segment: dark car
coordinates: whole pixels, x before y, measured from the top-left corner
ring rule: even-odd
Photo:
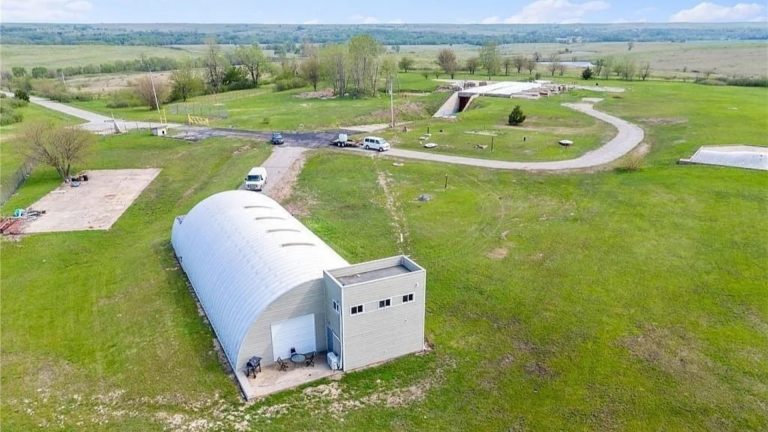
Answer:
[[[284,139],[281,133],[277,132],[276,132],[274,133],[273,133],[271,138],[270,140],[271,144],[275,145],[279,145],[284,144]]]

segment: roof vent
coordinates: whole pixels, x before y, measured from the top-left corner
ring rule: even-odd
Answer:
[[[255,220],[285,220],[285,218],[277,216],[260,216],[262,217],[257,217],[253,219]]]
[[[298,233],[301,232],[301,231],[297,229],[287,228],[277,228],[275,229],[269,229],[268,228],[267,233],[286,232],[294,232]]]
[[[281,244],[281,247],[302,246],[310,246],[314,247],[315,245],[316,244],[305,242],[295,242],[293,243],[285,243]]]

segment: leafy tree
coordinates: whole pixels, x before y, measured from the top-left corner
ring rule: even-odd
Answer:
[[[268,65],[268,61],[262,50],[258,44],[254,44],[247,46],[239,46],[235,49],[234,56],[249,73],[254,86],[254,87],[258,87],[260,78],[264,70]],[[306,48],[307,53],[312,49]]]
[[[483,46],[480,51],[480,61],[483,67],[486,71],[489,79],[494,75],[498,74],[501,64],[500,56],[498,50],[498,46],[492,42]]]
[[[304,80],[310,83],[315,91],[317,90],[317,85],[321,78],[321,64],[318,55],[315,54],[308,57],[301,63],[300,68],[300,74]]]
[[[429,79],[430,76],[432,72],[430,69],[424,69],[421,71],[422,77],[423,75],[425,79]]]
[[[514,126],[520,125],[525,121],[526,117],[521,109],[520,105],[516,105],[509,115],[508,120],[508,124]]]
[[[334,44],[323,47],[320,52],[321,70],[321,74],[326,80],[332,84],[334,94],[339,95],[346,95],[348,54],[345,45]]]
[[[30,98],[29,93],[25,90],[20,88],[14,91],[14,98],[28,102],[29,102]]]
[[[403,56],[400,60],[398,65],[400,69],[407,73],[411,69],[413,68],[414,63],[414,59],[411,59],[413,58],[407,56]]]
[[[231,66],[226,69],[222,80],[222,84],[229,87],[241,87],[243,82],[245,82],[247,79],[245,71],[241,68],[236,66]]]
[[[207,83],[213,93],[218,93],[221,89],[222,84],[227,67],[227,62],[222,54],[221,49],[215,38],[208,38],[206,42],[205,56],[203,62],[206,69],[206,77]]]
[[[348,43],[349,66],[350,70],[350,77],[354,91],[359,94],[364,94],[369,92],[373,95],[376,90],[376,82],[378,77],[379,59],[384,50],[380,43],[368,34],[361,34],[352,37]]]
[[[468,59],[467,58],[466,64],[467,70],[473,75],[478,67],[480,66],[480,59],[477,57],[472,57]]]
[[[594,62],[595,69],[594,70],[594,75],[596,76],[600,76],[601,74],[602,68],[604,67],[605,63],[605,59],[602,58],[598,59]]]
[[[19,78],[23,77],[27,75],[27,70],[23,67],[12,67],[12,73],[14,77]]]
[[[33,67],[31,70],[31,74],[33,78],[37,78],[37,79],[41,78],[45,78],[47,76],[48,72],[47,68],[39,66],[37,67]]]
[[[586,80],[590,80],[592,78],[593,74],[593,72],[591,68],[589,66],[582,71],[582,79]]]
[[[180,100],[185,101],[190,97],[202,93],[204,85],[203,81],[194,72],[190,63],[186,62],[178,69],[172,72],[170,79],[172,88],[171,93],[171,100]]]
[[[601,74],[600,74],[603,79],[607,79],[611,76],[610,75],[613,68],[614,59],[612,57],[608,57],[604,59],[602,59]]]
[[[457,58],[453,50],[448,48],[444,48],[439,51],[437,59],[437,63],[444,72],[449,75],[453,79],[456,71],[458,68],[458,63]]]
[[[93,141],[93,135],[79,128],[57,127],[44,123],[32,123],[23,130],[24,146],[20,149],[23,155],[36,161],[53,167],[66,182],[70,177],[72,165],[83,160]]]

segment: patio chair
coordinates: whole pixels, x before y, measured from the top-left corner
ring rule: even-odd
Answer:
[[[310,366],[314,367],[314,361],[316,354],[317,353],[313,351],[313,352],[305,354],[305,367],[309,367]]]
[[[288,369],[288,365],[287,361],[282,359],[283,358],[278,357],[277,361],[275,362],[279,365],[278,366],[279,371],[287,371]]]

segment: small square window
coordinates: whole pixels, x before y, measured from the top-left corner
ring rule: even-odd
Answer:
[[[391,299],[385,299],[379,301],[379,308],[385,308],[391,306]]]
[[[351,309],[351,314],[354,315],[358,314],[363,312],[363,305],[359,305],[357,306],[353,306]]]
[[[332,300],[332,306],[334,311],[338,313],[340,312],[340,307],[339,303],[335,300]]]
[[[403,303],[412,302],[414,299],[414,295],[413,293],[409,293],[411,294],[403,295],[402,299]]]

